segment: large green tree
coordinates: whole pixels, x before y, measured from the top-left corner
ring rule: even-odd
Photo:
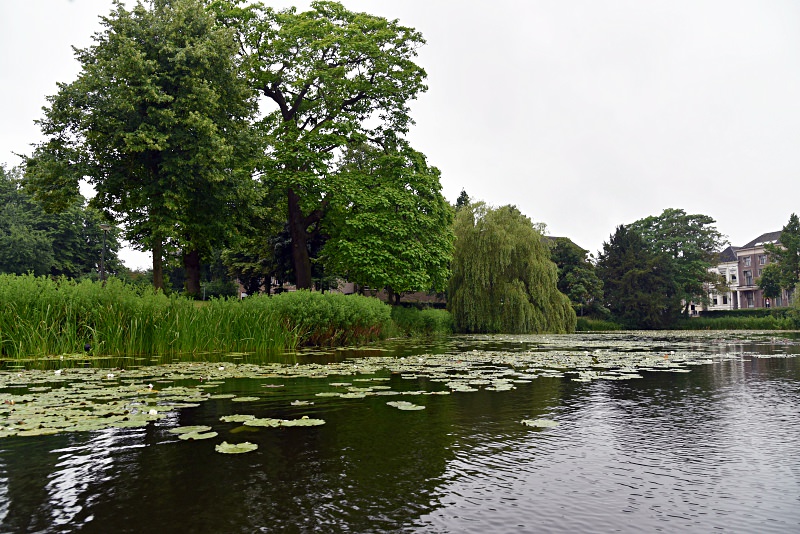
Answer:
[[[425,71],[413,62],[417,50],[424,42],[422,36],[412,29],[381,17],[349,11],[337,2],[313,1],[309,11],[299,12],[294,8],[277,10],[258,4],[238,8],[241,2],[221,0],[215,3],[220,18],[240,32],[241,52],[251,86],[259,91],[265,103],[260,128],[265,135],[264,183],[283,193],[290,236],[296,283],[299,288],[311,288],[312,276],[308,240],[326,214],[336,190],[344,189],[340,181],[361,178],[349,172],[340,172],[344,148],[368,143],[384,149],[388,138],[405,134],[412,122],[407,104],[425,89]]]
[[[668,208],[657,216],[650,216],[632,223],[627,228],[638,233],[652,253],[667,256],[672,264],[672,270],[679,297],[683,301],[684,312],[688,312],[691,301],[703,302],[708,299],[708,285],[719,285],[720,279],[708,270],[713,266],[719,252],[727,243],[727,238],[714,227],[715,221],[712,217],[700,214],[687,214],[684,210]]]
[[[666,254],[653,252],[637,232],[625,226],[619,226],[608,242],[603,243],[603,251],[599,254],[597,266],[598,277],[602,280],[606,305],[614,318],[629,328],[659,329],[671,326],[679,316],[681,303],[679,290],[673,270],[674,264]]]
[[[344,176],[334,193],[327,222],[329,236],[322,250],[322,257],[328,270],[362,286],[385,290],[398,301],[401,293],[412,291],[446,291],[453,246],[452,218],[453,210],[441,193],[438,168],[429,166],[421,153],[402,144],[389,150],[375,150],[365,146],[350,150],[341,172]]]
[[[579,315],[607,315],[607,309],[603,305],[603,284],[597,276],[594,264],[588,259],[588,251],[580,247],[567,238],[556,238],[551,244],[551,259],[556,265],[558,269],[558,289],[570,299],[573,307]]]
[[[535,225],[514,206],[491,208],[484,203],[478,202],[461,207],[456,213],[454,226],[456,241],[448,294],[448,307],[452,314],[457,330],[465,332],[539,333],[544,332],[562,333],[574,331],[577,318],[567,297],[557,290],[557,268],[550,258],[550,253]]]
[[[75,51],[82,70],[75,82],[59,85],[59,92],[51,97],[40,125],[48,140],[37,147],[28,164],[29,185],[52,205],[62,204],[77,193],[79,180],[85,177],[98,193],[91,202],[124,224],[127,239],[139,247],[152,250],[154,285],[163,287],[162,261],[166,242],[183,251],[188,293],[199,293],[200,256],[225,238],[245,203],[242,188],[247,188],[250,174],[245,157],[251,147],[249,121],[254,111],[254,96],[239,70],[235,33],[217,22],[204,0],[153,0],[146,4],[139,3],[129,12],[119,0],[110,15],[102,18],[103,30],[95,35],[93,46]]]
[[[773,286],[778,286],[792,294],[800,280],[800,220],[796,214],[792,213],[787,224],[783,227],[778,244],[766,243],[765,247],[771,262],[765,269],[761,280],[767,285],[771,280]]]
[[[18,169],[7,170],[0,165],[0,272],[5,273],[23,274],[29,272],[39,275],[63,276],[75,278],[97,271],[103,249],[103,233],[99,225],[104,222],[100,213],[85,206],[83,197],[77,198],[57,212],[47,213],[37,201],[23,189],[22,171]],[[105,253],[107,270],[113,272],[122,267],[116,255],[119,245],[114,232],[107,236]]]

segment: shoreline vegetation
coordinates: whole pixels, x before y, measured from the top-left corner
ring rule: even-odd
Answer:
[[[175,356],[191,354],[248,353],[262,354],[290,352],[304,346],[333,347],[359,344],[397,336],[412,337],[446,335],[453,332],[453,318],[447,310],[393,307],[373,297],[304,291],[288,292],[273,296],[252,296],[245,299],[213,299],[202,303],[177,295],[167,295],[149,288],[136,287],[112,278],[103,286],[100,282],[0,274],[0,358],[7,361],[58,356],[90,355],[96,357],[157,356]],[[678,330],[796,330],[800,325],[798,309],[790,308],[766,312],[745,310],[720,316],[685,319],[676,326]],[[618,331],[624,328],[612,321],[578,317],[576,332]]]
[[[100,282],[88,280],[79,281],[22,275],[0,274],[0,357],[6,360],[84,354],[107,357],[136,356],[173,356],[185,354],[233,352],[266,354],[293,351],[302,346],[343,346],[373,341],[392,336],[427,336],[452,333],[452,321],[445,310],[394,308],[375,298],[358,295],[304,291],[289,292],[271,296],[256,295],[243,299],[213,299],[201,303],[188,298],[133,286],[114,278],[107,280],[105,288]]]

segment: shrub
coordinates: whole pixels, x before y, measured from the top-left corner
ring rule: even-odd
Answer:
[[[576,332],[608,331],[615,331],[622,330],[622,326],[619,324],[611,321],[598,319],[594,319],[583,317],[577,317]]]
[[[259,296],[246,299],[272,310],[289,330],[296,333],[300,344],[307,345],[333,346],[380,339],[387,335],[391,322],[390,307],[376,298],[357,295],[346,295],[339,293],[322,293],[302,290],[283,293],[271,297]]]
[[[453,320],[451,314],[446,310],[426,308],[420,309],[412,307],[394,306],[391,311],[391,316],[396,328],[402,334],[408,336],[427,336],[446,335],[453,332]]]

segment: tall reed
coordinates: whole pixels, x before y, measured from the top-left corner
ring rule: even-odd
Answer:
[[[82,352],[88,343],[93,354],[110,356],[133,355],[167,355],[219,351],[256,352],[294,349],[298,341],[296,333],[287,328],[280,318],[269,308],[239,301],[215,300],[200,306],[191,300],[126,285],[115,279],[108,280],[106,286],[90,281],[52,280],[44,277],[0,275],[0,351],[4,357],[13,358]]]

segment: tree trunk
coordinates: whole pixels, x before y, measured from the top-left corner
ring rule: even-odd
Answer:
[[[307,226],[299,204],[299,197],[291,187],[288,191],[288,205],[289,229],[292,242],[292,256],[295,275],[295,282],[297,289],[311,289],[312,285],[311,266],[307,245]]]
[[[164,289],[163,268],[163,243],[160,237],[153,237],[152,248],[153,272],[153,288],[162,290]]]
[[[183,258],[184,266],[186,273],[185,291],[190,296],[195,298],[199,297],[201,292],[200,283],[200,258],[198,250],[193,250],[187,253],[184,253]]]

